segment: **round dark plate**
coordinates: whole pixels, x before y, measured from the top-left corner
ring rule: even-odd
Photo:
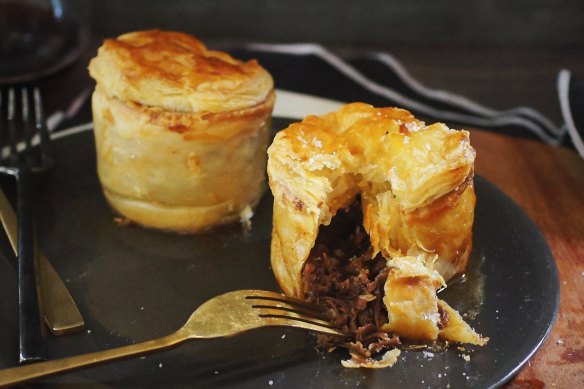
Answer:
[[[546,242],[536,227],[513,201],[481,177],[475,179],[477,198],[474,244],[467,281],[452,287],[440,296],[465,314],[478,332],[491,338],[485,347],[452,348],[440,353],[404,351],[394,367],[385,369],[344,369],[339,363],[348,356],[342,349],[331,353],[316,352],[313,335],[298,330],[277,328],[257,330],[234,338],[191,342],[169,351],[74,372],[44,380],[51,387],[78,383],[111,386],[279,388],[331,388],[444,387],[459,388],[468,386],[487,388],[500,385],[513,376],[542,343],[554,322],[559,300],[559,286],[556,267]],[[57,358],[120,346],[164,336],[179,328],[195,308],[206,300],[223,292],[246,288],[279,290],[269,266],[272,197],[265,195],[254,218],[251,233],[232,227],[201,235],[179,235],[117,224],[101,193],[96,174],[93,136],[91,130],[59,138],[54,143],[57,163],[54,169],[39,182],[37,197],[38,237],[44,250],[65,281],[86,320],[87,330],[77,334],[50,338],[50,358]],[[8,260],[0,262],[0,282],[4,295],[0,302],[0,368],[16,364],[17,337],[15,273]],[[274,126],[282,129],[288,122],[276,118]]]

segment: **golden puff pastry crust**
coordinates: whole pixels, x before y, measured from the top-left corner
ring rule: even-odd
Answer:
[[[349,206],[360,194],[363,214],[363,225],[370,238],[374,254],[380,253],[386,258],[408,255],[429,254],[438,256],[434,267],[446,281],[456,274],[464,271],[471,248],[475,198],[472,182],[475,154],[470,144],[468,132],[452,130],[439,123],[427,126],[413,117],[408,111],[396,108],[378,108],[362,103],[353,103],[343,107],[338,111],[320,117],[310,116],[278,133],[268,151],[268,168],[269,184],[274,196],[274,207],[271,258],[273,270],[280,285],[286,294],[302,297],[302,269],[315,243],[320,226],[329,224],[338,210]]]
[[[271,76],[254,61],[244,63],[231,58],[228,54],[209,51],[197,40],[184,34],[154,30],[127,34],[117,39],[106,41],[90,64],[90,72],[97,82],[92,102],[98,173],[105,196],[113,209],[131,221],[149,227],[182,232],[197,232],[214,226],[248,218],[265,190],[266,150],[270,139],[271,115],[275,98]]]
[[[201,41],[185,33],[155,30],[125,33],[116,39],[107,39],[99,49],[96,57],[91,60],[89,67],[90,74],[110,95],[122,100],[135,102],[143,105],[160,107],[171,111],[213,113],[242,109],[263,103],[274,88],[271,75],[253,59],[246,62],[235,59],[225,52],[209,50]]]

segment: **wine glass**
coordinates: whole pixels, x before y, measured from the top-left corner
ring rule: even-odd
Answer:
[[[68,5],[61,0],[0,0],[0,84],[10,84],[35,80],[59,70],[71,63],[78,58],[84,43],[84,36],[82,29],[75,16],[69,9]]]

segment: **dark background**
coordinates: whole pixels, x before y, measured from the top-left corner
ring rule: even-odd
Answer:
[[[91,0],[89,10],[97,35],[116,35],[125,32],[154,26],[185,31],[207,39],[236,39],[281,42],[311,41],[337,45],[382,46],[396,44],[440,44],[445,42],[463,44],[499,44],[568,46],[584,44],[584,3],[580,0],[488,0],[473,1],[461,0],[358,1],[350,0],[309,0],[287,1],[261,0],[235,1],[231,0],[179,0],[171,1],[149,0]]]
[[[502,109],[523,105],[531,106],[549,117],[559,125],[562,121],[556,91],[556,76],[562,68],[570,69],[574,74],[584,76],[584,0],[483,0],[477,1],[455,0],[426,1],[422,0],[400,1],[303,0],[297,1],[252,0],[248,1],[208,0],[191,1],[187,0],[166,1],[157,0],[72,0],[65,4],[91,27],[93,42],[85,61],[92,56],[101,39],[136,30],[158,28],[187,32],[201,38],[212,48],[222,48],[224,43],[243,42],[268,42],[272,43],[311,42],[321,43],[343,56],[372,50],[389,52],[402,62],[411,74],[426,86],[456,92],[493,108]]]

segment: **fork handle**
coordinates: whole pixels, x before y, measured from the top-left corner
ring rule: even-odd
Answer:
[[[180,330],[173,334],[157,339],[112,349],[60,359],[52,360],[0,370],[0,387],[24,383],[39,378],[63,373],[81,368],[118,360],[134,356],[144,355],[155,351],[159,351],[174,347],[190,338]]]
[[[26,169],[22,169],[17,176],[17,203],[18,225],[18,289],[19,323],[19,363],[35,362],[47,359],[47,349],[45,328],[43,324],[39,301],[39,292],[37,280],[36,247],[34,225],[32,173]]]

